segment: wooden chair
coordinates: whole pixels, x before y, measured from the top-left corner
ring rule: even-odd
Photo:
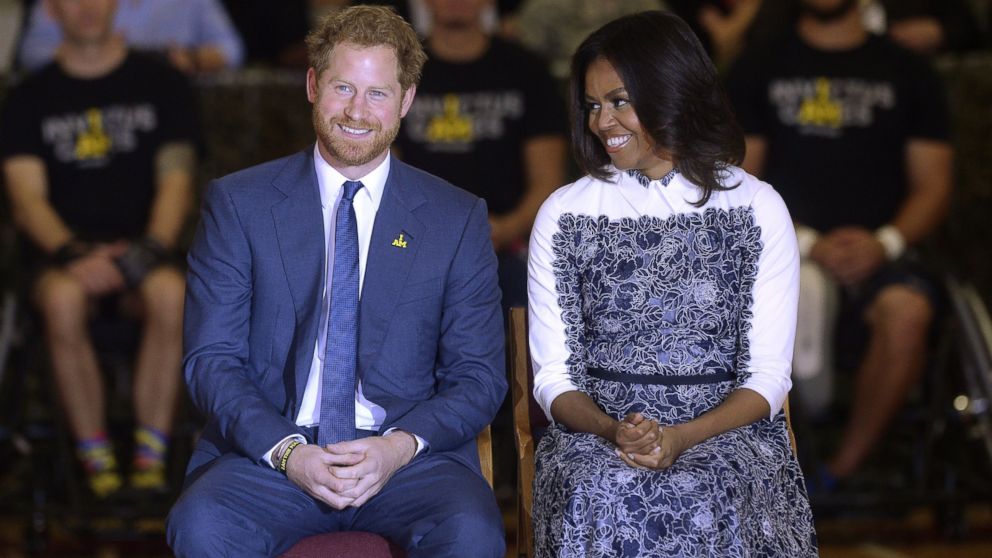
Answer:
[[[406,551],[379,534],[357,531],[346,531],[314,535],[303,539],[282,555],[282,558],[406,558]],[[493,482],[492,440],[490,428],[488,425],[477,438],[480,462],[483,475],[492,488]]]
[[[518,461],[517,492],[517,555],[529,558],[533,556],[534,537],[532,523],[533,494],[532,489],[535,473],[535,431],[548,425],[545,416],[532,395],[532,368],[528,345],[527,309],[520,307],[510,308],[509,321],[508,349],[511,375],[511,392],[516,448]]]
[[[520,307],[510,308],[508,347],[511,377],[511,390],[516,448],[518,458],[517,507],[517,556],[531,558],[534,554],[534,538],[532,520],[533,496],[532,490],[535,473],[535,431],[548,425],[545,415],[536,402],[532,394],[533,389],[532,380],[533,374],[528,345],[527,309]],[[784,409],[792,451],[796,454],[796,443],[791,424],[788,400],[785,400]]]
[[[793,455],[798,456],[796,441],[791,422],[790,410],[788,397],[786,397],[783,407],[790,443]]]

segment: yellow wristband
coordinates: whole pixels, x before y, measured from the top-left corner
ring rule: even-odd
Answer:
[[[288,461],[290,454],[302,443],[297,440],[292,440],[285,449],[282,453],[279,463],[278,470],[286,474]]]

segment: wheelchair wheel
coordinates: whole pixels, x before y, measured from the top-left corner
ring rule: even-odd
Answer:
[[[956,324],[958,352],[963,378],[964,393],[955,396],[953,404],[965,424],[970,425],[970,436],[981,441],[990,461],[992,461],[992,320],[987,307],[973,285],[962,283],[953,278],[948,278],[947,283],[950,299],[953,306]]]

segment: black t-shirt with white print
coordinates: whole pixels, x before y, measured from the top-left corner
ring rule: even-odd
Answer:
[[[794,34],[774,51],[741,59],[728,78],[728,90],[745,133],[761,136],[768,142],[763,178],[782,194],[795,220],[823,232],[846,224],[875,228],[891,221],[907,195],[906,142],[914,138],[943,141],[948,139],[948,112],[942,83],[927,61],[881,37],[872,36],[858,48],[840,51],[816,51]]]
[[[139,54],[129,53],[123,62],[107,75],[93,79],[80,79],[69,76],[54,62],[27,77],[10,92],[0,117],[0,159],[21,155],[35,155],[43,160],[47,176],[49,200],[57,213],[79,238],[86,240],[106,240],[137,237],[144,234],[155,191],[155,157],[160,147],[169,142],[189,142],[195,145],[199,139],[193,96],[185,77],[161,61]]]
[[[507,213],[516,207],[525,190],[524,143],[531,138],[544,135],[565,135],[567,128],[564,105],[543,61],[523,48],[494,37],[486,53],[478,60],[465,63],[452,63],[439,60],[430,53],[412,107],[404,119],[396,144],[404,161],[442,178],[486,200],[489,210],[495,214]]]

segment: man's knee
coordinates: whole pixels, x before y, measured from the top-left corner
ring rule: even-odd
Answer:
[[[437,502],[440,506],[432,507],[430,514],[420,519],[421,525],[412,527],[413,535],[421,537],[421,543],[415,546],[427,551],[430,555],[445,556],[470,556],[483,558],[492,557],[501,557],[505,555],[505,534],[501,514],[491,491],[486,487],[484,491],[473,485],[460,492],[461,496]]]
[[[229,453],[210,464],[206,470],[186,487],[170,513],[166,525],[167,539],[176,556],[230,556],[249,557],[277,555],[301,537],[328,530],[325,519],[314,500],[289,482],[280,472],[259,465],[252,460]]]
[[[173,325],[177,327],[181,326],[185,287],[184,278],[178,270],[170,267],[160,267],[149,273],[141,283],[140,290],[143,304],[151,319],[168,326]]]
[[[932,304],[925,294],[913,288],[901,285],[892,285],[881,290],[867,310],[867,318],[872,327],[891,333],[900,338],[918,337],[925,335],[933,318],[934,310]]]
[[[49,331],[55,335],[66,334],[78,334],[85,331],[88,298],[81,283],[66,273],[59,271],[50,271],[43,274],[38,280],[35,286],[34,298]]]
[[[476,556],[480,558],[496,558],[505,556],[505,533],[500,515],[489,510],[482,510],[474,509],[452,514],[436,527],[444,533],[441,537],[451,541],[452,556]]]
[[[201,542],[210,538],[206,531],[209,527],[209,512],[204,513],[201,508],[189,504],[188,499],[180,498],[169,513],[166,522],[166,535],[169,546],[177,556],[189,556],[194,555]]]
[[[258,538],[258,534],[253,535],[252,530],[235,524],[225,519],[228,515],[219,507],[204,499],[181,497],[170,511],[166,521],[166,531],[167,541],[174,554],[178,557],[215,556],[226,556],[238,548],[238,542],[249,542]]]

